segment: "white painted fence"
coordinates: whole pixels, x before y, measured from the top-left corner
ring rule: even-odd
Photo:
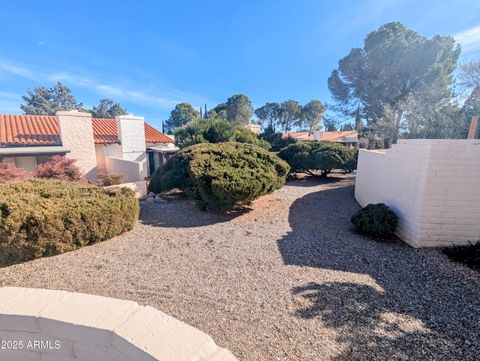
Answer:
[[[480,240],[480,140],[401,140],[390,149],[382,151],[374,151],[360,150],[355,189],[355,196],[361,207],[371,203],[384,203],[390,206],[400,217],[398,236],[413,247],[429,247],[458,245]]]

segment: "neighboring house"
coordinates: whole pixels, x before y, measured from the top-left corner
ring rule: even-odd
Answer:
[[[256,124],[251,123],[247,124],[243,127],[249,130],[255,134],[258,135],[261,133],[261,126],[257,124]]]
[[[55,116],[19,115],[0,115],[0,162],[15,164],[16,167],[23,168],[29,171],[34,171],[37,165],[54,155],[64,155],[75,160],[89,180],[95,180],[98,174],[122,174],[124,183],[141,180],[150,175],[156,168],[164,163],[177,149],[174,145],[173,140],[154,128],[144,121],[143,117],[138,117],[131,114],[118,116],[114,119],[92,118],[91,114],[74,110],[57,112]]]
[[[283,134],[281,138],[291,138],[295,139],[299,141],[329,141],[343,144],[350,147],[358,147],[359,140],[357,131],[332,131],[328,132],[324,131],[315,131],[311,132],[292,132]]]

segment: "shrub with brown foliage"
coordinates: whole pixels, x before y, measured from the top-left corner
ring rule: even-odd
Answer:
[[[0,183],[0,264],[4,265],[45,256],[49,256],[69,251],[114,237],[133,228],[138,217],[139,207],[133,191],[124,188],[116,191],[105,190],[95,185],[83,183],[55,180],[30,179],[18,182],[12,182]]]
[[[122,183],[123,179],[123,175],[119,174],[98,174],[97,178],[95,183],[101,186],[107,186],[118,185]]]

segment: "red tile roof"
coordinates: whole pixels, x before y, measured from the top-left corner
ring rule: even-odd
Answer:
[[[343,138],[350,137],[354,137],[358,136],[358,132],[356,131],[333,131],[329,132],[323,132],[323,135],[322,140],[331,141],[339,140]]]
[[[117,134],[117,123],[115,119],[99,118],[92,118],[92,122],[95,144],[107,144],[120,143]]]
[[[293,138],[297,140],[314,140],[313,135],[313,133],[307,132],[289,132],[291,133],[286,133],[282,134],[282,138],[284,139],[289,138]]]
[[[145,121],[145,134],[146,142],[149,143],[173,143],[173,140],[169,137],[163,133],[154,128],[147,123]]]
[[[43,145],[61,145],[58,122],[55,116],[21,115],[0,115],[0,146]],[[115,119],[96,118],[92,118],[92,122],[95,144],[105,144],[120,143],[117,134],[117,124]],[[173,140],[151,126],[145,122],[145,137],[147,143],[173,143]]]
[[[60,145],[61,143],[59,135],[58,123],[55,116],[43,116],[21,115],[0,115],[0,146],[5,145]]]

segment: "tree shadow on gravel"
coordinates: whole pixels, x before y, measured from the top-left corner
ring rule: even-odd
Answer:
[[[201,209],[195,200],[187,199],[181,192],[174,194],[169,194],[164,197],[166,203],[155,204],[143,203],[141,206],[139,219],[142,224],[159,227],[170,227],[181,228],[198,227],[212,225],[218,223],[228,222],[235,218],[251,211],[251,208],[246,207],[238,210],[234,210],[226,213],[214,212],[208,212]]]
[[[333,188],[308,194],[294,202],[290,208],[289,221],[292,231],[277,242],[285,264],[346,272],[370,276],[378,286],[345,281],[319,283],[318,280],[292,288],[292,294],[308,306],[297,309],[296,316],[302,319],[320,320],[326,327],[335,329],[338,342],[345,348],[334,360],[477,360],[480,353],[480,279],[470,270],[454,267],[435,250],[416,250],[398,241],[383,243],[374,241],[354,233],[350,221],[351,214],[360,208],[353,198],[353,186],[331,184]]]
[[[289,177],[287,180],[286,185],[298,187],[312,187],[317,186],[323,184],[327,184],[340,182],[345,181],[352,177],[351,175],[337,174],[331,174],[327,177],[314,176],[303,174],[299,174],[295,177]]]

